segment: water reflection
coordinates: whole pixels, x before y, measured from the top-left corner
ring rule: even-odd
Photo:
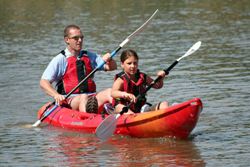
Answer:
[[[78,166],[86,164],[89,166],[163,166],[167,165],[180,166],[205,166],[205,163],[201,156],[199,151],[190,139],[185,141],[166,138],[152,139],[141,139],[131,138],[116,136],[110,140],[104,143],[99,142],[93,135],[89,135],[70,132],[63,132],[49,140],[54,143],[54,147],[49,150],[48,155],[56,155],[56,157],[47,157],[50,158],[55,158],[60,160],[59,164],[66,164],[66,166]]]
[[[124,1],[110,0],[103,1],[79,0],[68,1],[16,0],[0,0],[0,7],[0,102],[0,139],[1,143],[0,160],[0,166],[25,166],[36,163],[42,166],[63,166],[63,162],[70,165],[90,162],[95,166],[102,164],[122,166],[132,164],[149,166],[147,162],[157,165],[163,162],[167,164],[178,164],[182,161],[191,166],[205,166],[204,160],[208,166],[249,166],[249,128],[250,116],[249,112],[250,52],[249,42],[250,30],[250,0],[235,1],[227,0],[201,0],[186,0],[182,1],[170,0],[128,0]],[[166,99],[171,102],[180,102],[196,96],[203,100],[204,108],[199,121],[193,133],[195,137],[190,141],[166,141],[146,139],[114,138],[107,143],[101,144],[91,135],[63,133],[59,130],[51,131],[46,128],[36,129],[28,129],[19,124],[33,124],[36,120],[36,111],[43,104],[51,100],[44,95],[39,88],[38,83],[44,68],[54,55],[65,47],[63,40],[63,28],[68,24],[74,23],[82,27],[86,37],[85,47],[101,53],[116,48],[119,43],[147,19],[158,8],[159,12],[147,29],[126,46],[135,49],[140,56],[141,69],[151,75],[155,75],[156,71],[166,68],[172,62],[183,54],[193,44],[200,39],[203,43],[198,52],[179,63],[165,82],[166,86],[159,91],[149,91],[149,100],[153,103],[161,99]],[[102,89],[111,84],[115,73],[100,73],[96,73],[98,89]]]

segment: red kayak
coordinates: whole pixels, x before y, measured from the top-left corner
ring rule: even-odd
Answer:
[[[118,118],[116,127],[115,134],[127,135],[128,136],[140,138],[165,137],[174,137],[182,139],[186,139],[190,134],[195,127],[197,123],[198,119],[203,107],[200,98],[195,98],[185,102],[172,106],[166,109],[128,115],[124,114]],[[98,126],[103,120],[107,115],[84,113],[77,111],[64,107],[58,107],[42,122],[54,126],[72,130],[76,130],[81,132],[90,133],[95,133],[95,131]],[[48,103],[39,109],[38,114],[38,119],[40,119]]]

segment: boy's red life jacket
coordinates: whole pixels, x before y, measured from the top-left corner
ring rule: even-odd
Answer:
[[[67,67],[65,73],[62,78],[62,80],[58,82],[57,87],[57,89],[58,93],[63,94],[67,94],[81,82],[92,70],[91,62],[88,56],[87,55],[87,51],[81,51],[80,56],[76,57],[77,56],[72,56],[67,58]],[[77,89],[72,93],[76,94],[87,93],[92,93],[96,92],[96,85],[92,78],[88,78],[87,80],[80,85],[78,89]],[[66,57],[64,50],[60,52]]]
[[[146,88],[146,74],[141,72],[138,70],[135,76],[137,80],[136,82],[133,82],[125,72],[121,72],[115,75],[115,81],[118,77],[120,78],[124,81],[123,90],[124,91],[128,93],[134,94],[136,97],[140,94],[142,94],[145,92]],[[146,103],[146,99],[144,94],[140,99],[137,99],[137,102],[134,104],[130,105],[130,109],[135,113],[140,112],[141,107]],[[118,104],[122,104],[126,106],[131,102],[121,98],[118,99],[114,99],[113,102],[113,106],[117,105]]]

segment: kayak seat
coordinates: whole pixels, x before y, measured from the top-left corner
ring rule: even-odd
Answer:
[[[79,118],[82,120],[89,119],[89,117],[90,116],[86,115],[81,114],[80,116],[79,114]]]

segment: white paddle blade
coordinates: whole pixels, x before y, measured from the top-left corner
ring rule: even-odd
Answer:
[[[195,43],[183,56],[176,60],[179,61],[183,58],[188,56],[192,54],[199,49],[201,45],[201,41],[199,41]]]
[[[42,120],[38,120],[31,126],[34,127],[38,127],[40,125],[41,121]]]
[[[158,8],[145,23],[144,21],[144,24],[142,25],[131,34],[118,46],[122,47],[130,41],[131,39],[142,31],[143,31],[143,30],[151,21],[158,11]]]
[[[112,136],[115,131],[116,127],[117,120],[120,116],[120,114],[115,115],[111,114],[113,115],[109,115],[107,118],[106,117],[103,121],[97,128],[95,133],[98,138],[103,141],[105,141]]]

